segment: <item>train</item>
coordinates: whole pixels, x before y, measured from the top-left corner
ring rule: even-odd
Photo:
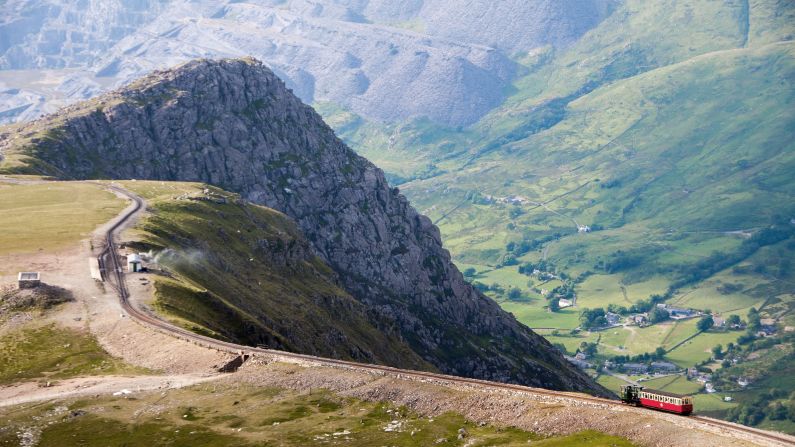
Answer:
[[[673,393],[645,388],[637,385],[622,385],[620,391],[620,397],[622,402],[629,404],[682,415],[690,415],[693,411],[693,401],[691,396],[681,395]]]

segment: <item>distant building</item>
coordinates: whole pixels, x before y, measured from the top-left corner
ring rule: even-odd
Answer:
[[[698,371],[697,368],[693,367],[691,367],[687,369],[687,377],[692,378],[696,377],[698,375]]]
[[[722,328],[726,327],[726,321],[723,317],[715,316],[713,314],[713,321],[714,327],[718,328]]]
[[[712,375],[707,373],[702,373],[704,374],[699,374],[697,378],[697,381],[702,383],[706,383],[712,380]]]
[[[607,312],[605,316],[606,320],[607,320],[609,325],[613,326],[618,324],[621,318],[622,317],[618,314],[610,312]]]
[[[559,300],[559,308],[563,308],[572,307],[573,305],[573,301],[568,299],[564,299],[562,298],[560,299]]]
[[[765,325],[763,324],[757,334],[758,336],[763,337],[771,336],[776,334],[777,330],[776,326],[772,325]]]
[[[567,356],[564,355],[564,357],[568,361],[576,366],[581,369],[587,369],[593,366],[589,363],[583,360],[581,360],[575,357]]]
[[[760,319],[760,324],[764,326],[773,326],[776,324],[776,320],[773,318],[763,318],[765,319]]]
[[[648,323],[648,316],[645,314],[636,314],[631,317],[631,321],[635,323],[636,325],[641,326]]]
[[[743,388],[748,386],[750,383],[747,379],[743,378],[739,378],[737,382],[739,386],[743,387]]]
[[[625,372],[632,374],[645,374],[648,370],[648,366],[644,364],[638,363],[626,363],[622,365]]]
[[[586,225],[578,225],[578,233],[587,233],[591,232],[591,227]]]
[[[674,364],[669,362],[661,361],[651,362],[651,369],[656,372],[676,372],[679,368]]]
[[[688,318],[694,315],[695,311],[691,309],[679,308],[672,307],[668,307],[664,309],[669,313],[669,316],[673,319],[679,319]]]
[[[141,257],[137,254],[131,254],[127,256],[128,272],[137,272],[141,271],[142,265],[142,261]]]
[[[575,356],[576,359],[579,360],[587,360],[588,356],[588,355],[582,352],[578,352]]]
[[[18,275],[18,289],[30,289],[37,288],[41,283],[40,276],[39,272],[20,272]]]
[[[716,391],[713,384],[708,382],[709,383],[705,383],[705,391],[708,393],[713,393]]]

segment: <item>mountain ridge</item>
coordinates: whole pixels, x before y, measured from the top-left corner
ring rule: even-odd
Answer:
[[[494,380],[518,382],[542,387],[608,393],[571,365],[550,345],[469,285],[451,262],[449,253],[442,247],[440,233],[427,217],[418,214],[396,188],[390,187],[379,169],[347,148],[313,110],[299,101],[269,69],[251,59],[191,62],[173,70],[156,72],[121,90],[63,110],[61,114],[50,116],[3,131],[3,147],[7,157],[6,172],[66,175],[77,179],[102,177],[171,180],[202,181],[242,194],[245,199],[281,211],[294,219],[312,244],[314,251],[338,273],[345,289],[369,308],[394,321],[413,350],[444,372]]]

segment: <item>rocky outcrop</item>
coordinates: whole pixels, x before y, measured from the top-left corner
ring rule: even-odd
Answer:
[[[428,218],[417,213],[396,188],[390,188],[380,170],[345,146],[311,108],[301,103],[268,68],[251,59],[214,61],[195,61],[172,70],[155,73],[122,89],[6,132],[0,146],[8,155],[23,152],[34,158],[27,169],[64,178],[124,178],[203,181],[240,193],[249,200],[278,210],[295,219],[318,255],[337,272],[344,287],[356,298],[378,314],[393,321],[413,350],[428,362],[449,373],[551,388],[607,393],[567,362],[552,346],[465,282],[442,245],[439,231]]]

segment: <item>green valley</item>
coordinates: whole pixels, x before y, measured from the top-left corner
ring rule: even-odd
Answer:
[[[655,322],[649,326],[625,325],[631,315],[648,313],[659,305],[712,314],[719,322],[735,314],[745,321],[753,308],[775,333],[775,343],[791,344],[788,331],[795,325],[795,274],[791,260],[795,252],[795,93],[792,88],[795,77],[795,7],[786,1],[655,2],[623,1],[606,20],[567,49],[542,48],[517,57],[526,70],[505,102],[470,128],[444,128],[422,120],[387,125],[370,123],[330,104],[319,104],[319,109],[354,148],[380,165],[412,202],[438,225],[455,260],[468,279],[523,322],[572,355],[585,343],[596,344],[594,365],[616,357],[633,357],[665,350],[658,358],[684,368],[724,371],[712,352],[714,346],[743,343],[750,357],[758,347],[744,336],[752,331],[717,328],[701,333],[696,327],[697,319]],[[590,307],[622,313],[620,326],[602,331],[582,328],[581,312]],[[780,381],[774,369],[753,378],[769,380],[761,388]],[[615,388],[612,376],[602,384]]]

